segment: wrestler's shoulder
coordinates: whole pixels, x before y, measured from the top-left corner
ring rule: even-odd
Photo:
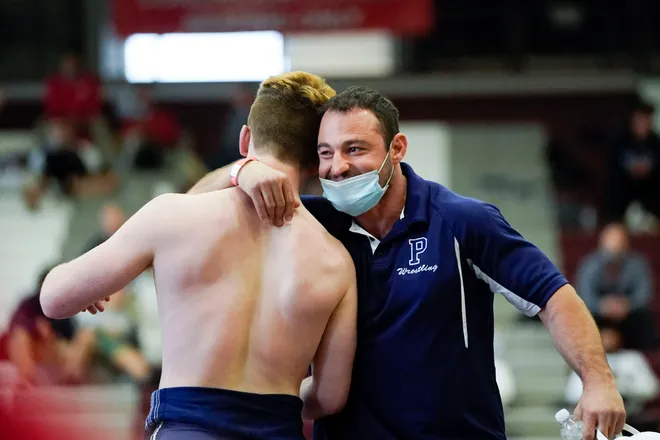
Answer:
[[[208,194],[194,195],[190,195],[174,193],[168,193],[156,196],[140,210],[141,222],[152,225],[157,225],[159,230],[170,230],[174,225],[191,222],[194,219],[201,219],[211,216],[225,213],[229,209],[217,209],[218,205],[227,208],[228,203],[221,201],[219,195],[212,197],[202,197]]]
[[[352,258],[340,240],[328,231],[323,223],[319,220],[318,216],[314,215],[307,208],[307,204],[294,216],[293,225],[301,235],[298,236],[305,244],[305,250],[313,253],[315,257],[322,256],[324,261],[328,263],[332,266],[347,264],[352,264]]]
[[[215,201],[220,202],[233,198],[237,198],[232,196],[237,194],[237,191],[223,190],[201,194],[191,194],[167,193],[159,195],[153,199],[148,203],[158,207],[163,207],[184,206],[191,207],[196,205],[205,206]],[[180,212],[185,215],[185,210]]]

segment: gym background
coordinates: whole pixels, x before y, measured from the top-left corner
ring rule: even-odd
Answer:
[[[577,288],[597,319],[631,422],[637,428],[660,429],[659,367],[656,331],[660,293],[655,275],[660,271],[660,140],[655,131],[660,90],[660,3],[647,0],[602,2],[594,0],[479,1],[475,0],[330,0],[274,2],[259,0],[196,1],[86,0],[3,0],[0,9],[0,405],[23,405],[32,424],[49,420],[91,426],[98,435],[116,439],[139,438],[159,371],[160,343],[152,275],[148,271],[110,302],[105,314],[51,322],[41,314],[37,296],[44,271],[101,243],[143,204],[160,193],[186,190],[204,173],[238,159],[237,138],[260,80],[290,70],[306,70],[326,77],[338,92],[351,84],[369,85],[391,98],[401,111],[401,130],[409,136],[408,162],[423,176],[465,194],[497,204],[514,227],[548,254]],[[576,405],[581,389],[539,321],[520,316],[501,298],[496,298],[496,348],[498,381],[505,407],[508,436],[515,440],[558,439],[555,410]],[[319,187],[312,184],[305,192],[319,194]],[[35,385],[15,391],[16,382]],[[58,404],[37,406],[52,397]]]

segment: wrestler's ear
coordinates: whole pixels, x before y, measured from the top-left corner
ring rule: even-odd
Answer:
[[[251,138],[251,133],[249,128],[247,125],[243,125],[239,137],[239,149],[240,153],[243,157],[247,157],[248,155]]]

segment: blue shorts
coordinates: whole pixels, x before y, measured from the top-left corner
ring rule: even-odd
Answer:
[[[244,439],[265,440],[304,440],[301,414],[303,403],[297,396],[276,394],[255,394],[222,389],[198,387],[163,388],[154,392],[151,398],[151,409],[146,421],[146,430],[152,433],[151,439],[160,440],[240,440]]]

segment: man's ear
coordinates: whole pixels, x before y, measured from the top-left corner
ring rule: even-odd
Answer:
[[[407,140],[406,136],[402,133],[397,133],[394,137],[391,144],[390,151],[390,159],[393,164],[397,164],[404,160],[407,150]]]
[[[242,157],[247,157],[248,155],[250,142],[251,140],[251,133],[250,129],[247,125],[243,125],[239,137],[239,151]]]

